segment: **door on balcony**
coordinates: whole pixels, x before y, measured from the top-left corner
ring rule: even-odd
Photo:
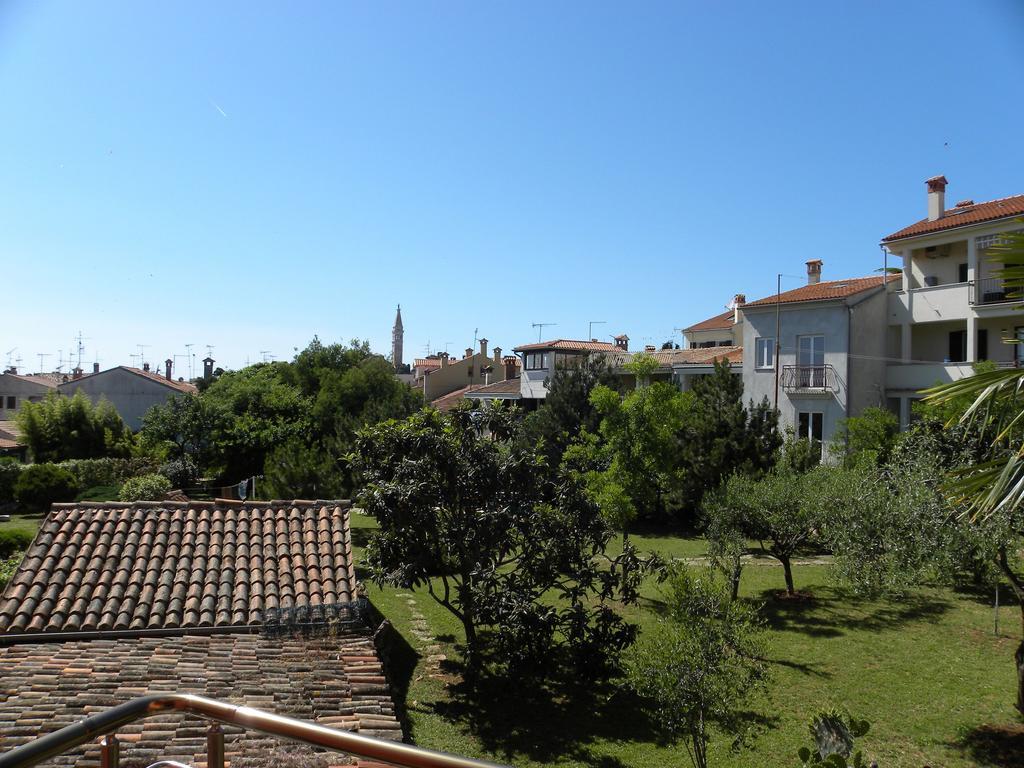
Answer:
[[[824,335],[805,335],[798,337],[797,353],[798,375],[798,386],[806,388],[823,388],[825,384],[824,349]]]

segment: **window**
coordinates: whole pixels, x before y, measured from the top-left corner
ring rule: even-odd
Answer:
[[[548,367],[548,353],[535,352],[537,353],[527,353],[525,356],[525,370],[546,370]]]
[[[962,283],[968,282],[968,263],[962,263],[958,265],[958,281]]]
[[[976,356],[976,360],[988,360],[988,329],[977,329]]]
[[[758,337],[755,341],[755,368],[760,369],[774,369],[775,338],[770,337]]]
[[[967,358],[967,337],[966,330],[957,330],[949,333],[949,347],[948,362],[965,362]]]
[[[800,387],[817,388],[824,388],[826,379],[826,371],[824,361],[824,335],[806,335],[797,337],[797,355],[799,383]]]
[[[12,410],[16,408],[16,396],[6,396],[6,409]]]
[[[798,437],[802,439],[808,439],[819,442],[823,441],[823,413],[819,412],[798,412]]]

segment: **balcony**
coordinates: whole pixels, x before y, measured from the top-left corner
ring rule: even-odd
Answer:
[[[1020,292],[1008,292],[1002,279],[997,277],[977,279],[971,291],[972,303],[976,305],[982,305],[999,304],[1009,302],[1021,302]]]
[[[836,373],[832,365],[803,366],[799,365],[788,365],[782,367],[782,389],[788,393],[815,394],[824,394],[834,392],[838,390]]]

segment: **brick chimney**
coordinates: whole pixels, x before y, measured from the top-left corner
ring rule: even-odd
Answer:
[[[657,351],[656,346],[654,345],[645,345],[644,349],[645,353],[653,353]]]
[[[740,322],[740,309],[745,305],[746,301],[745,294],[735,294],[732,306],[734,314],[734,324]]]
[[[479,341],[480,352],[481,356],[486,358],[488,353],[488,339],[482,337]]]
[[[83,374],[83,371],[81,367],[75,367],[72,372],[72,379],[75,380],[82,378]]]
[[[819,259],[814,259],[806,261],[807,273],[807,284],[809,285],[818,284],[821,280],[823,261]]]
[[[150,372],[150,365],[148,362],[144,362],[143,365],[143,370],[148,372],[149,370]]]
[[[469,358],[473,356],[473,349],[471,348],[466,348],[465,353],[465,358]]]
[[[94,362],[93,365],[93,372],[94,374],[99,372],[100,371],[100,367],[98,362]]]
[[[948,182],[944,176],[940,175],[931,178],[926,181],[927,191],[928,221],[935,221],[943,217],[945,211],[944,202],[945,189]]]
[[[502,364],[502,357],[501,353],[503,348],[496,346],[493,351],[493,359],[495,364]]]
[[[510,355],[502,358],[502,363],[504,364],[505,374],[505,380],[513,379],[517,377],[517,367],[518,357]]]
[[[617,348],[624,351],[628,351],[629,336],[625,334],[622,334],[614,337],[614,343]]]
[[[172,381],[172,369],[173,363],[172,359],[166,359],[165,362],[165,376],[168,381]]]
[[[449,356],[447,352],[439,353],[438,358],[440,362],[439,368],[444,369],[448,367],[448,362]]]

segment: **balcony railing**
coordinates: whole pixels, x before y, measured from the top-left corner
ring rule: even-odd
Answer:
[[[971,295],[974,303],[980,305],[1002,303],[1010,301],[1022,301],[1018,291],[1011,292],[1006,289],[1003,279],[998,277],[976,279]]]
[[[0,755],[0,768],[29,768],[101,736],[101,768],[118,768],[120,745],[114,733],[124,726],[144,718],[174,711],[193,714],[213,721],[207,735],[207,768],[224,768],[224,735],[219,723],[225,723],[336,752],[407,768],[503,768],[496,764],[420,748],[407,744],[368,737],[262,711],[189,694],[158,694],[135,699],[86,718]],[[160,761],[152,765],[178,765],[172,761]]]
[[[791,365],[782,367],[782,387],[785,392],[825,392],[836,391],[836,373],[831,365],[806,366],[798,365]]]

